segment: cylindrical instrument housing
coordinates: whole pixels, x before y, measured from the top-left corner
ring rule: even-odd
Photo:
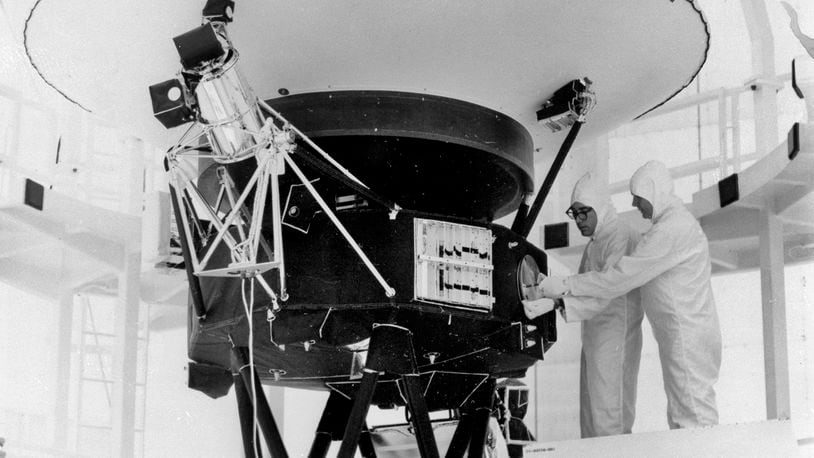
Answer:
[[[202,121],[208,126],[207,135],[213,151],[213,159],[220,163],[233,163],[253,156],[257,148],[262,146],[263,137],[259,134],[264,122],[258,111],[257,100],[251,88],[246,82],[237,65],[238,53],[231,49],[230,55],[223,64],[208,72],[203,73],[195,91]]]

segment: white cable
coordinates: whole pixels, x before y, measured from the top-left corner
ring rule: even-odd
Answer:
[[[252,441],[254,449],[255,458],[259,458],[260,456],[257,446],[258,425],[257,406],[257,395],[255,381],[254,350],[253,349],[254,344],[253,333],[253,323],[252,314],[254,298],[254,277],[252,277],[250,285],[250,292],[251,298],[247,302],[245,291],[245,277],[241,281],[241,288],[244,310],[247,316],[249,331],[249,364],[251,381],[253,425],[252,430]]]

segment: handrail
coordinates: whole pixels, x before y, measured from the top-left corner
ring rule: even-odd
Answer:
[[[673,180],[713,170],[719,167],[721,162],[717,157],[711,157],[668,169]],[[608,187],[610,194],[615,195],[627,191],[629,186],[629,180],[619,180]],[[753,153],[738,157],[742,161],[747,161],[756,160],[763,156],[761,153]],[[735,163],[735,159],[728,159],[725,164]]]
[[[653,110],[638,118],[635,122],[703,104],[720,98],[722,91],[725,96],[730,96],[753,91],[752,85],[771,85],[772,81],[762,80],[747,81],[747,82],[741,86],[730,88],[725,88],[721,87],[692,95],[673,99],[669,102]],[[776,76],[775,81],[784,85],[791,80],[791,72],[782,74]]]
[[[739,107],[739,96],[763,86],[767,87],[782,88],[791,82],[791,73],[777,75],[773,80],[764,80],[758,79],[747,81],[741,86],[730,88],[718,88],[676,99],[654,110],[639,118],[635,122],[660,116],[712,102],[718,102],[718,136],[720,148],[715,156],[684,164],[670,169],[671,176],[675,179],[682,178],[718,169],[721,178],[727,175],[731,172],[740,172],[743,162],[757,160],[767,152],[755,152],[745,155],[741,154],[741,149]],[[625,179],[611,183],[608,188],[610,194],[614,195],[627,191],[629,180]],[[732,129],[731,150],[728,138],[728,131]],[[729,99],[729,110],[727,110],[727,99]]]
[[[8,107],[4,130],[0,136],[0,165],[6,177],[16,179],[28,178],[42,185],[122,213],[132,213],[141,207],[143,181],[150,178],[153,171],[147,168],[144,157],[150,146],[101,117],[83,112],[75,117],[69,111],[56,109],[31,99],[24,94],[8,86],[0,85],[0,104]],[[6,183],[0,190],[2,200],[15,199],[14,183]],[[93,147],[101,140],[110,139],[103,147]],[[99,176],[108,176],[100,181]]]

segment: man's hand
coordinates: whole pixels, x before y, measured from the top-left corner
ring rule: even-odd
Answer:
[[[554,299],[544,298],[533,300],[526,300],[522,301],[524,308],[525,315],[530,319],[533,319],[554,309],[555,304]]]
[[[568,287],[566,281],[566,277],[549,276],[547,277],[541,273],[538,277],[538,289],[541,293],[543,297],[554,298],[558,298],[564,296],[568,293]]]

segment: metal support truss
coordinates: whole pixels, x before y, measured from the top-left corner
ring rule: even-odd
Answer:
[[[214,276],[255,277],[271,298],[276,309],[278,297],[260,274],[272,269],[279,271],[280,300],[287,300],[283,249],[279,183],[277,178],[284,173],[287,164],[302,183],[383,288],[387,297],[394,297],[395,291],[386,281],[291,157],[295,147],[295,136],[299,136],[310,145],[316,146],[300,132],[286,123],[283,128],[276,127],[272,119],[267,119],[261,131],[252,133],[259,140],[252,154],[257,163],[256,169],[239,195],[232,179],[224,166],[218,168],[219,190],[214,202],[207,202],[195,181],[195,175],[181,159],[207,157],[222,163],[218,154],[204,147],[193,146],[211,126],[206,127],[197,135],[190,135],[191,129],[186,132],[177,146],[167,152],[167,163],[175,204],[179,207],[176,213],[181,229],[182,241],[189,247],[185,250],[195,276]],[[272,245],[270,248],[262,233],[263,214],[270,199],[272,215]],[[224,266],[209,266],[216,251],[225,245],[229,251],[232,261]],[[353,186],[368,189],[322,150],[316,149],[335,167],[352,180]],[[198,216],[199,209],[209,221],[210,229],[205,232],[203,221]],[[398,205],[388,203],[392,216],[399,210]],[[253,193],[253,200],[250,211],[246,204]],[[221,209],[227,202],[229,210],[225,215]]]

